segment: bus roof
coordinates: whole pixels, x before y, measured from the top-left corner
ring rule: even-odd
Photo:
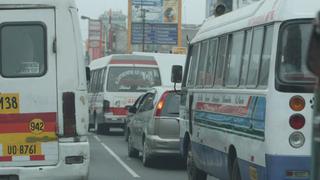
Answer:
[[[114,65],[119,64],[119,65],[128,64],[150,65],[158,65],[154,57],[152,56],[142,55],[124,54],[115,54],[117,55],[112,55],[108,56],[92,61],[89,66],[91,70],[92,69],[97,69],[102,68],[110,64]]]
[[[195,37],[191,42],[194,43],[201,41],[208,38],[218,36],[227,33],[232,32],[246,28],[269,23],[276,22],[280,22],[293,19],[310,18],[314,18],[316,13],[319,9],[320,5],[320,0],[310,0],[306,1],[296,0],[261,0],[245,7],[235,10],[227,14],[217,17],[211,17],[206,20]]]
[[[0,8],[10,9],[29,8],[38,8],[55,7],[57,8],[76,7],[75,1],[73,0],[8,0],[0,0]]]

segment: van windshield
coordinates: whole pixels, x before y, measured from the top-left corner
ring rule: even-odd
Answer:
[[[152,87],[156,86],[160,86],[161,84],[160,74],[158,68],[133,67],[111,67],[109,70],[108,76],[107,91],[112,92],[144,92],[151,88]]]
[[[306,62],[308,46],[312,28],[312,24],[308,21],[294,22],[286,24],[282,27],[280,35],[280,39],[278,55],[278,61],[280,65],[278,74],[279,78],[282,82],[293,84],[298,84],[313,83],[317,80],[308,69],[306,66]]]

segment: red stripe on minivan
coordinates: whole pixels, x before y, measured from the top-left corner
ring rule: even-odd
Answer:
[[[30,158],[31,161],[41,161],[45,160],[45,156],[43,155],[31,155]]]
[[[135,64],[150,65],[158,65],[156,61],[150,60],[112,60],[111,59],[110,64]]]
[[[0,162],[7,162],[12,161],[12,156],[0,156]]]

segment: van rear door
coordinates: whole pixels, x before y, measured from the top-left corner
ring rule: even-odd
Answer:
[[[51,165],[57,164],[58,160],[58,141],[56,133],[57,123],[57,102],[56,55],[54,51],[55,31],[55,9],[48,7],[43,8],[39,7],[34,8],[29,6],[24,9],[22,4],[16,7],[9,5],[0,8],[0,78],[1,85],[0,88],[0,163],[2,167],[15,166],[28,166]]]

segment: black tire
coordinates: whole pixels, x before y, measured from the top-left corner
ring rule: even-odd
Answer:
[[[149,153],[148,152],[148,147],[146,142],[144,139],[143,143],[142,158],[142,162],[145,167],[150,167],[152,164],[152,159]]]
[[[105,131],[104,132],[105,135],[109,135],[110,133],[110,128],[106,123],[104,126]]]
[[[197,168],[194,161],[191,148],[191,144],[189,143],[188,149],[187,160],[187,166],[188,180],[206,180],[207,178],[207,174],[203,171]]]
[[[238,165],[238,161],[236,158],[233,163],[231,176],[231,180],[241,180],[240,170]]]
[[[128,142],[128,141],[129,135],[128,137],[129,132],[127,131],[129,131],[126,127],[124,130],[124,137],[126,142]]]
[[[132,146],[132,136],[131,138],[130,133],[129,131],[128,144],[128,156],[131,158],[135,158],[139,157],[139,151],[133,147]]]
[[[104,133],[104,129],[105,131],[104,126],[103,124],[98,124],[97,127],[96,133],[100,135],[103,135]]]

